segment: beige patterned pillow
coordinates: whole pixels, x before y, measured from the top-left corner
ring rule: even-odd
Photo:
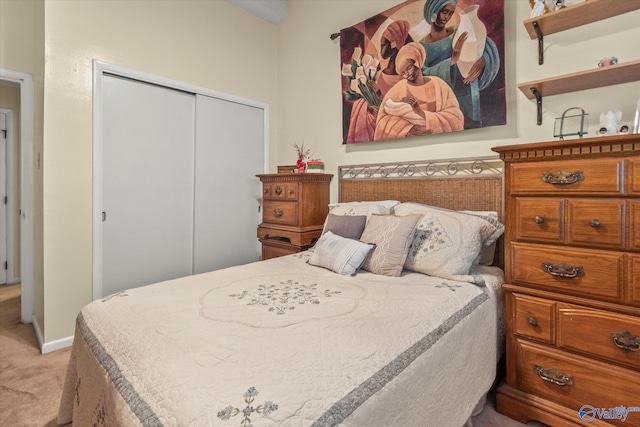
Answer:
[[[497,240],[504,230],[503,224],[491,218],[469,214],[431,206],[412,203],[403,203],[395,208],[397,215],[405,215],[419,213],[424,215],[417,227],[414,239],[409,250],[405,265],[406,269],[442,278],[483,284],[480,277],[474,275],[475,269],[480,261],[482,250]]]
[[[407,256],[407,252],[411,243],[417,223],[422,218],[421,214],[402,216],[372,214],[359,240],[368,243],[377,245],[370,255],[365,261],[362,268],[376,274],[390,276],[400,276]]]
[[[312,265],[326,268],[343,275],[354,275],[361,266],[365,258],[373,248],[373,245],[367,244],[356,240],[344,238],[328,231],[320,237],[315,246],[308,263]]]

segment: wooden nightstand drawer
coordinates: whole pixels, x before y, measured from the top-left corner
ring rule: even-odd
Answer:
[[[555,320],[555,302],[539,298],[518,294],[512,294],[514,311],[514,330],[516,334],[541,340],[552,344],[554,340]]]
[[[640,396],[640,373],[635,371],[573,355],[537,344],[518,340],[517,345],[518,356],[517,365],[517,385],[522,391],[549,399],[575,411],[576,423],[580,422],[578,410],[585,405],[590,405],[595,408],[608,408],[638,406],[638,396]],[[625,423],[615,425],[640,425],[640,413],[630,413]]]
[[[272,239],[263,239],[259,241],[262,243],[262,260],[266,260],[279,257],[301,252],[310,248],[308,245],[302,246],[292,245],[287,239],[277,238]]]
[[[264,201],[263,223],[270,223],[287,225],[296,226],[298,221],[298,204],[296,203]]]
[[[564,195],[588,193],[593,195],[602,194],[622,194],[622,159],[612,158],[604,158],[594,162],[583,160],[547,161],[531,163],[518,163],[510,165],[512,178],[510,191],[514,194],[560,194]]]
[[[593,297],[613,301],[623,301],[623,282],[624,266],[622,253],[577,248],[519,243],[512,243],[512,268],[513,280],[520,284],[527,284],[547,290],[585,297]]]
[[[615,199],[603,199],[599,200],[587,199],[567,199],[567,205],[568,211],[567,244],[596,246],[620,249],[625,249],[625,236],[624,232],[625,224],[626,204],[625,200]]]
[[[551,198],[547,199],[519,197],[515,199],[516,219],[516,228],[515,237],[517,240],[540,241],[544,241],[552,243],[562,243],[563,239],[561,232],[562,219],[563,215],[564,200]]]
[[[266,200],[285,200],[290,201],[297,200],[298,190],[298,183],[292,182],[285,182],[283,183],[275,183],[268,185],[264,185],[263,192],[263,198]]]
[[[557,345],[560,347],[597,356],[622,365],[636,369],[640,368],[640,318],[584,307],[559,303],[558,318],[558,338]]]

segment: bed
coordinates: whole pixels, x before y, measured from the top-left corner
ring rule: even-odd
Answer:
[[[340,202],[332,206],[322,237],[311,251],[131,289],[91,302],[79,313],[58,419],[60,425],[162,426],[461,426],[468,420],[493,383],[504,337],[501,285],[502,184],[501,163],[494,158],[431,162],[345,166],[339,169]],[[356,227],[361,239],[346,238]]]

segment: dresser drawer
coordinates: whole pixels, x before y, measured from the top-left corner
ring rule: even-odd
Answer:
[[[294,202],[275,202],[265,201],[264,204],[263,219],[263,223],[270,223],[294,226],[298,225],[298,204]]]
[[[634,251],[640,251],[640,201],[634,201],[629,202],[629,215],[630,219],[629,223],[630,249]]]
[[[558,303],[558,335],[557,346],[568,349],[597,356],[631,368],[640,369],[640,318],[601,310],[567,304]]]
[[[562,220],[565,201],[561,199],[547,198],[549,199],[518,197],[515,200],[516,216],[515,225],[516,240],[540,241],[562,243],[564,238],[561,234],[561,230]]]
[[[567,244],[584,245],[621,249],[625,249],[625,220],[626,204],[625,200],[617,199],[568,199],[566,203],[568,208],[567,231]]]
[[[640,396],[640,373],[635,371],[573,355],[537,344],[518,340],[516,345],[518,354],[516,373],[516,384],[522,391],[546,398],[576,411],[576,422],[580,422],[578,410],[586,404],[594,408],[638,407],[638,396]],[[640,413],[630,412],[625,423],[611,421],[616,425],[640,425]]]
[[[530,285],[548,290],[586,297],[590,296],[612,301],[623,301],[623,282],[624,266],[622,253],[566,247],[518,243],[512,243],[511,252],[513,282]]]
[[[511,174],[511,184],[508,190],[513,194],[560,194],[565,195],[587,193],[595,195],[600,194],[622,194],[622,159],[612,158],[603,158],[596,162],[584,160],[547,161],[530,163],[517,163],[509,165]]]
[[[297,200],[298,196],[298,183],[294,182],[286,182],[282,183],[263,184],[263,198],[266,200],[285,200],[292,201]]]
[[[548,300],[520,294],[512,294],[511,296],[513,303],[514,330],[516,334],[541,340],[550,343],[554,343],[555,317],[555,302]]]

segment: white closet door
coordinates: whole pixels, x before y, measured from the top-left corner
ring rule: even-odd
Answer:
[[[105,74],[103,80],[103,218],[102,294],[106,295],[129,288],[192,274],[193,258],[193,208],[195,95],[188,93]]]
[[[257,200],[261,195],[260,180],[254,175],[264,173],[264,109],[206,96],[197,95],[196,122],[195,238],[194,245],[194,274],[259,260],[260,248],[256,233],[260,219]]]

